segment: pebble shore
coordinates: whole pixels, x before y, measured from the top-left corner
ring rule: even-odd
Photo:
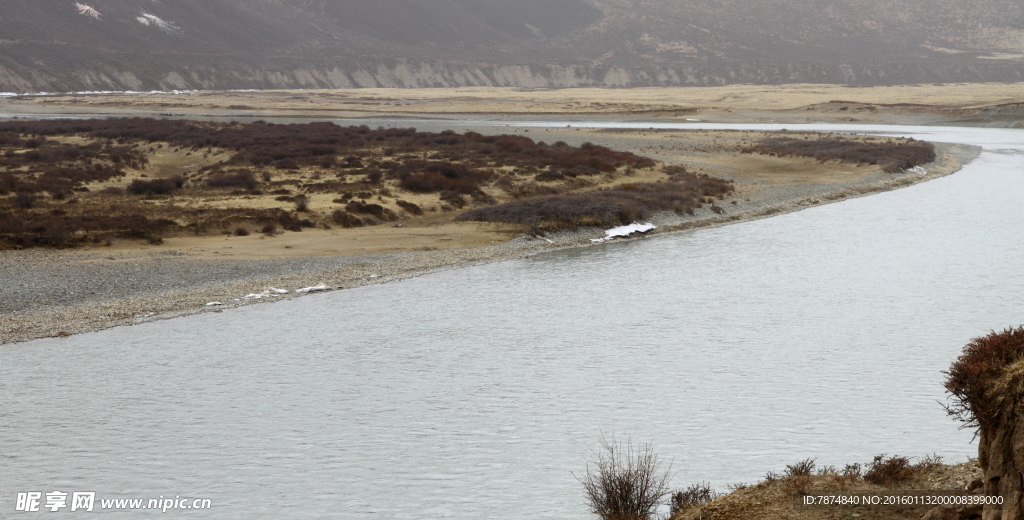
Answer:
[[[449,269],[521,257],[552,250],[591,246],[591,240],[605,236],[601,228],[534,237],[523,235],[502,244],[477,248],[332,257],[310,257],[258,260],[203,260],[173,251],[145,257],[48,250],[0,251],[0,343],[6,344],[46,337],[58,337],[247,305],[276,301],[302,296],[294,289],[324,285],[330,290],[342,290],[374,283],[384,283]],[[980,154],[980,148],[965,145],[937,144],[938,160],[922,167],[927,173],[873,174],[854,182],[804,185],[764,185],[747,200],[739,199],[736,205],[725,204],[721,215],[704,208],[692,216],[664,213],[647,220],[659,227],[647,235],[730,224],[782,214],[814,206],[903,187],[956,172]],[[270,287],[288,289],[288,293],[245,299],[245,295],[265,293]]]

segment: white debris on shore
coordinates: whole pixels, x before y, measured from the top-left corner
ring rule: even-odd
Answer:
[[[636,233],[645,233],[654,229],[656,229],[656,226],[650,223],[639,224],[635,222],[629,225],[612,228],[605,231],[606,236],[604,238],[592,239],[590,242],[599,243],[619,237],[624,237]]]
[[[204,304],[207,306],[220,306],[224,304],[221,302],[213,301],[215,302],[211,302]]]
[[[329,287],[325,284],[319,284],[321,285],[299,289],[294,292],[298,293],[304,293],[329,290]]]

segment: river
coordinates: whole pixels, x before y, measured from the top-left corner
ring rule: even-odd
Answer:
[[[760,220],[448,271],[397,282],[63,338],[0,346],[0,511],[12,511],[17,492],[95,491],[97,497],[210,497],[212,510],[174,512],[188,518],[332,518],[589,519],[578,477],[601,434],[648,443],[673,466],[675,488],[706,480],[716,488],[757,479],[811,456],[821,465],[865,462],[880,453],[920,456],[934,452],[955,463],[977,454],[970,433],[944,415],[943,373],[970,338],[1024,323],[1024,130],[826,125],[809,129],[869,131],[984,146],[982,156],[954,175],[902,189]],[[718,128],[777,128],[769,125],[700,125]]]

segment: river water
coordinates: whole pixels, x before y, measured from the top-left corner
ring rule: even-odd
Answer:
[[[212,510],[174,512],[175,516],[203,518],[333,518],[588,519],[578,476],[601,435],[652,443],[660,456],[673,462],[674,487],[706,480],[722,491],[729,483],[754,483],[767,472],[812,456],[820,465],[865,462],[880,453],[920,456],[934,452],[956,463],[976,454],[976,444],[943,413],[943,373],[970,338],[1024,322],[1024,132],[1017,129],[857,127],[853,129],[980,145],[986,150],[960,173],[907,188],[742,224],[560,252],[438,273],[409,280],[88,334],[0,346],[0,511],[12,511],[18,491],[95,491],[98,497],[210,497]]]

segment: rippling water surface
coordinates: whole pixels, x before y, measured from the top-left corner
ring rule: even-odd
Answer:
[[[881,131],[987,146],[981,157],[956,175],[912,187],[753,222],[450,271],[394,283],[77,336],[0,347],[0,510],[12,512],[17,491],[95,491],[105,497],[211,497],[213,510],[178,514],[198,518],[553,518],[588,519],[577,475],[602,432],[654,443],[659,454],[674,461],[676,487],[707,479],[715,486],[753,481],[800,459],[817,456],[819,465],[864,462],[880,452],[919,455],[934,452],[959,462],[976,453],[970,436],[944,415],[941,373],[971,337],[1024,322],[1024,211],[1024,131],[879,127]]]

